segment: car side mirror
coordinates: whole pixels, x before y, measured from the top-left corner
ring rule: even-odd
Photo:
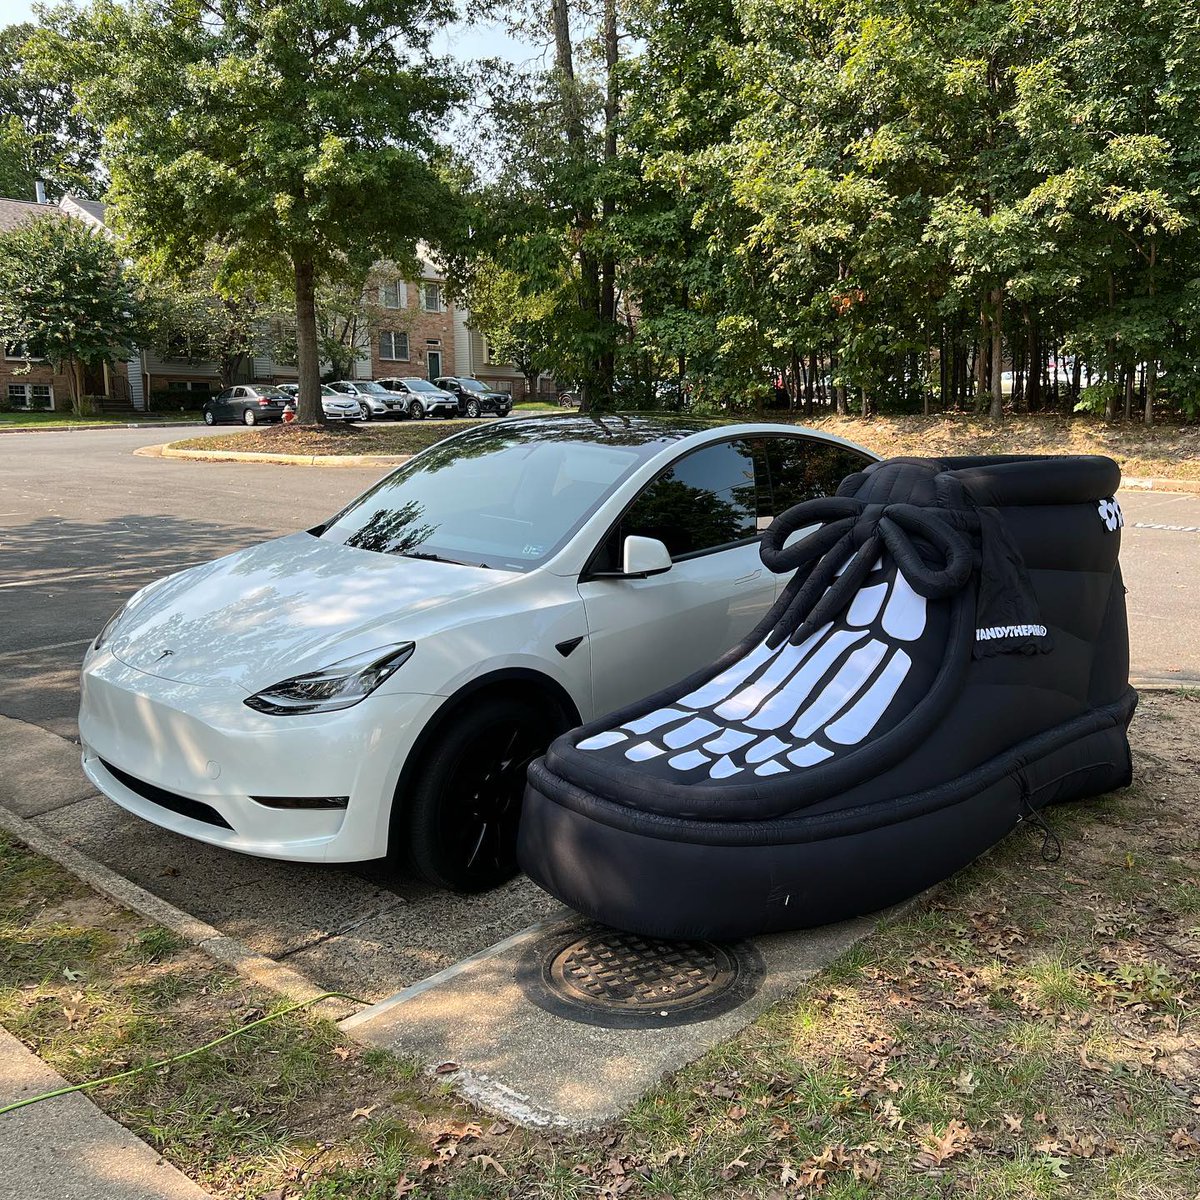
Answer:
[[[657,539],[631,535],[626,537],[623,544],[622,571],[624,576],[634,578],[643,578],[668,571],[672,565],[671,555],[663,542]]]

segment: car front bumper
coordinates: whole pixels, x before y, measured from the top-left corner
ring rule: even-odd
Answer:
[[[410,694],[374,695],[342,712],[278,718],[258,713],[242,704],[243,697],[224,688],[206,688],[169,681],[131,668],[104,651],[89,656],[82,675],[80,721],[83,770],[95,786],[111,800],[142,819],[196,840],[253,855],[304,862],[348,862],[379,858],[387,852],[390,810],[401,767],[417,736],[443,698]],[[346,798],[344,806],[311,808],[278,807],[255,800]]]

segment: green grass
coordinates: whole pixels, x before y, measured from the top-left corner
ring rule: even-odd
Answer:
[[[185,423],[196,423],[199,419],[199,413],[147,413],[143,415],[123,414],[103,414],[84,416],[65,411],[45,412],[10,412],[0,412],[0,428],[33,429],[61,426],[85,428],[135,424],[143,422],[150,424],[166,421]]]
[[[1145,698],[1134,729],[1138,783],[1115,799],[1050,810],[1065,851],[1060,863],[1043,863],[1036,838],[1018,834],[946,885],[932,904],[857,946],[741,1033],[663,1082],[612,1128],[588,1135],[521,1133],[459,1103],[416,1062],[343,1043],[333,1025],[295,1013],[212,1052],[102,1091],[95,1100],[214,1192],[241,1198],[284,1192],[288,1200],[483,1200],[671,1197],[675,1200],[819,1196],[855,1200],[1012,1200],[1070,1195],[1085,1200],[1195,1200],[1200,1156],[1176,1131],[1197,1130],[1195,1063],[1200,1055],[1197,878],[1200,849],[1190,767],[1200,749],[1194,699],[1162,695]],[[276,1002],[163,931],[96,898],[52,865],[0,837],[0,1020],[72,1080],[100,1076],[186,1049],[271,1011]]]

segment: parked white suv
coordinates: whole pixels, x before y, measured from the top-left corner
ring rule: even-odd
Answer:
[[[568,417],[505,420],[471,428],[422,452],[317,528],[275,539],[160,580],[137,593],[104,627],[84,659],[80,721],[84,770],[98,789],[131,812],[179,833],[234,850],[302,862],[370,860],[403,847],[428,879],[463,891],[492,887],[515,871],[514,844],[526,766],[559,732],[673,683],[725,652],[760,620],[786,582],[761,566],[757,539],[775,515],[802,500],[834,491],[839,481],[873,459],[867,451],[807,429],[781,425],[704,426],[652,417]]]

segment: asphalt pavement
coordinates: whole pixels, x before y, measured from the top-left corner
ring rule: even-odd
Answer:
[[[78,665],[87,644],[111,613],[137,588],[167,573],[321,521],[385,472],[379,468],[340,469],[190,462],[133,456],[132,450],[168,435],[143,429],[10,435],[0,439],[0,715],[35,724],[63,739],[77,738]],[[308,974],[318,982],[374,1000],[492,944],[556,910],[556,904],[523,879],[485,896],[457,897],[437,892],[386,865],[324,868],[253,859],[205,847],[147,825],[91,793],[80,773],[61,766],[63,804],[37,814],[38,823],[179,907]],[[1122,557],[1128,589],[1134,673],[1143,679],[1181,683],[1200,681],[1200,624],[1195,615],[1200,589],[1200,496],[1122,492],[1126,522]]]

